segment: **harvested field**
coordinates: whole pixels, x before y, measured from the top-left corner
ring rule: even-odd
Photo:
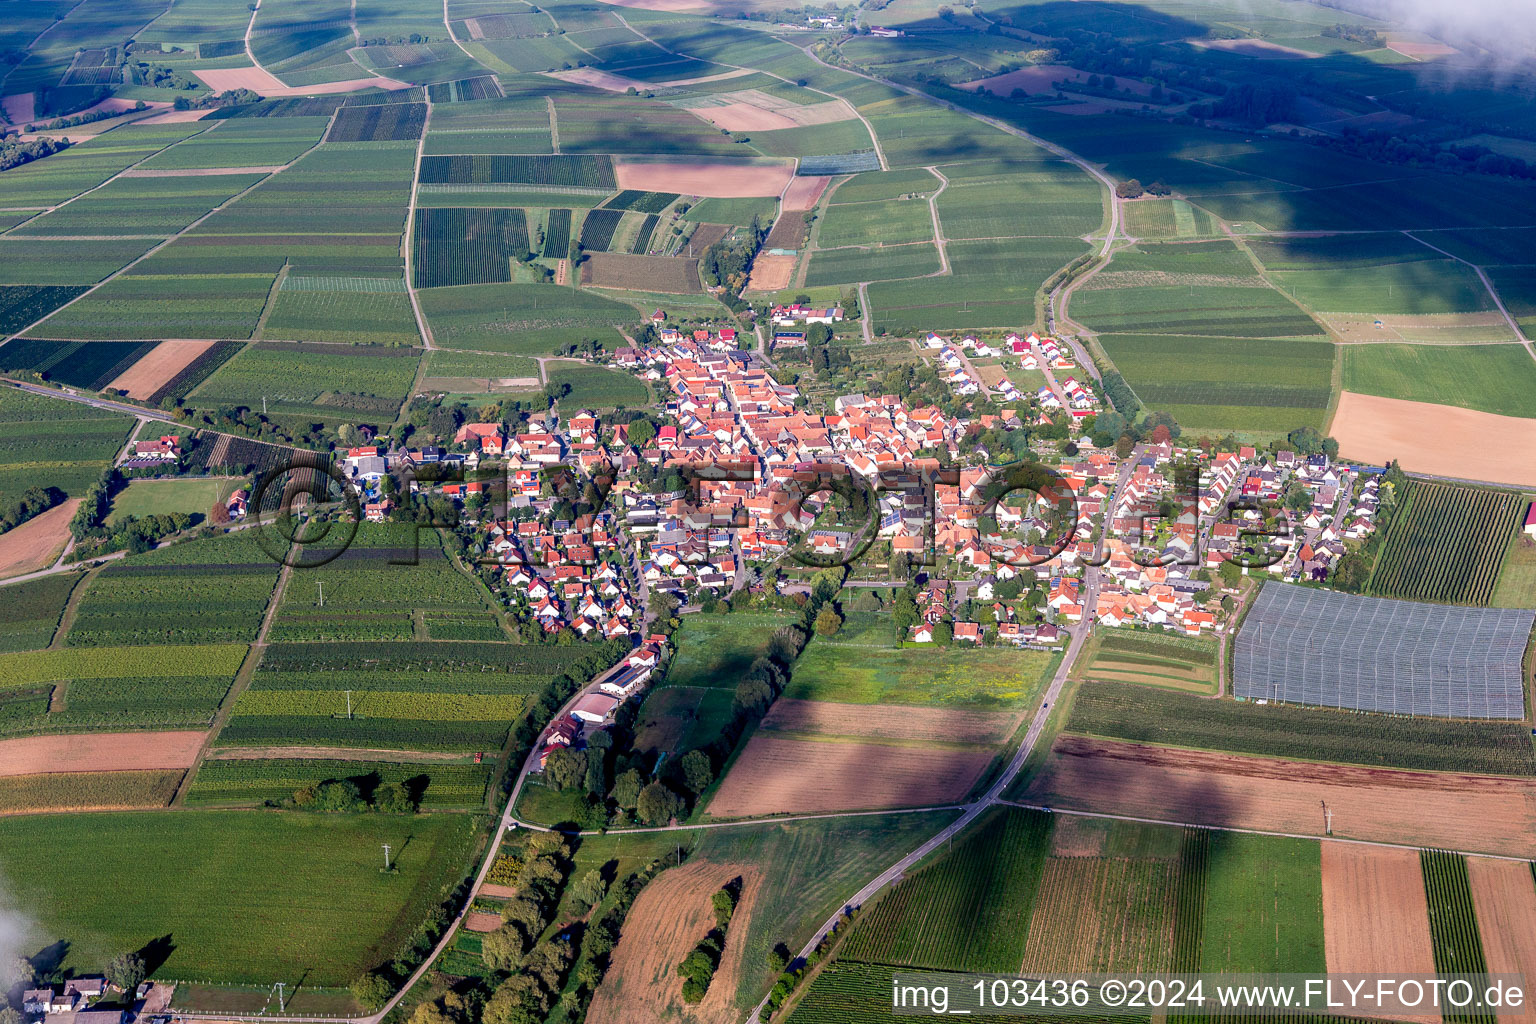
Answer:
[[[697,268],[698,260],[680,257],[648,256],[608,253],[591,253],[580,267],[582,286],[680,294],[702,293]]]
[[[747,102],[734,102],[715,106],[685,107],[688,111],[724,130],[746,132],[790,129],[798,126],[796,121],[772,110],[764,109]]]
[[[816,206],[831,180],[829,176],[797,176],[791,180],[781,197],[782,208],[786,211],[804,211],[812,209]]]
[[[1325,841],[1321,855],[1326,960],[1329,973],[1392,973],[1433,975],[1435,971],[1425,888],[1419,854],[1416,850],[1383,848]],[[1439,1022],[1439,1014],[1398,1019]]]
[[[110,382],[106,389],[124,390],[131,399],[146,400],[200,356],[215,345],[216,341],[175,341],[167,340],[159,343],[146,355]]]
[[[515,887],[486,882],[478,890],[479,895],[498,898],[510,898],[516,895],[518,891]]]
[[[1417,60],[1427,60],[1441,57],[1457,55],[1460,51],[1454,47],[1437,41],[1419,41],[1396,39],[1388,42],[1388,49]]]
[[[491,913],[474,911],[466,914],[463,926],[467,931],[485,933],[496,931],[501,925],[501,919],[499,915]]]
[[[14,125],[21,125],[35,120],[35,93],[29,92],[5,96],[0,102],[0,108],[9,122]]]
[[[544,72],[547,76],[564,82],[596,88],[618,93],[622,93],[631,88],[644,89],[650,87],[645,83],[630,79],[608,72],[592,68],[578,68],[573,70]]]
[[[901,707],[888,705],[834,703],[783,698],[777,701],[758,727],[763,731],[808,733],[855,738],[945,742],[960,744],[997,744],[1006,741],[1023,719],[1023,713],[1000,713],[933,707]]]
[[[0,776],[10,776],[51,773],[184,769],[191,767],[206,736],[204,731],[105,733],[34,736],[0,741]]]
[[[201,70],[192,72],[215,92],[243,89],[248,89],[268,98],[276,98],[345,93],[374,88],[397,90],[411,88],[410,84],[382,77],[375,77],[326,83],[303,87],[289,87],[262,67]]]
[[[661,161],[643,162],[623,160],[616,162],[615,171],[618,188],[722,198],[778,197],[793,177],[793,166],[787,163],[771,164],[749,164],[703,161]]]
[[[1185,40],[1193,45],[1251,57],[1286,58],[1318,58],[1321,54],[1286,46],[1262,39],[1249,38],[1235,39],[1201,39]]]
[[[591,1003],[586,1019],[593,1024],[616,1024],[681,1018],[704,1022],[735,1021],[740,1015],[733,1003],[751,914],[761,879],[760,871],[749,865],[694,861],[662,873],[642,891],[629,913],[609,968]],[[715,891],[739,877],[743,883],[718,970],[703,1001],[690,1009],[681,1000],[681,981],[674,972],[677,965],[715,924],[709,898]]]
[[[755,257],[748,282],[744,290],[748,292],[774,292],[790,287],[798,257],[790,255],[771,255],[765,252]]]
[[[62,550],[69,537],[69,525],[80,503],[80,498],[69,499],[0,536],[0,579],[36,571],[52,565]]]
[[[731,230],[730,226],[714,224],[702,223],[690,234],[688,241],[694,252],[701,252],[727,236]]]
[[[1339,441],[1341,457],[1383,465],[1388,460],[1398,459],[1406,471],[1519,486],[1536,486],[1536,460],[1509,458],[1508,452],[1536,450],[1536,419],[1505,416],[1454,407],[1343,392],[1328,433]],[[1491,436],[1501,439],[1497,446],[1486,443]],[[1429,422],[1435,426],[1431,432],[1423,428]]]
[[[1339,837],[1523,856],[1536,846],[1536,782],[1511,778],[1340,766],[1164,748],[1064,735],[1027,790],[1027,802],[1179,822],[1314,835],[1323,834],[1322,800],[1333,812],[1333,833]],[[1475,833],[1464,827],[1469,819],[1480,823]]]
[[[1536,889],[1529,864],[1472,857],[1467,859],[1469,877],[1487,968],[1490,973],[1523,973],[1528,980],[1536,977]],[[1529,1024],[1536,1021],[1536,1008],[1528,1003],[1521,1011],[1501,1019]]]
[[[990,764],[995,754],[989,750],[792,739],[760,734],[751,739],[708,805],[708,813],[718,818],[936,805],[962,799]]]
[[[1346,344],[1372,344],[1395,343],[1461,345],[1483,342],[1513,342],[1514,337],[1502,315],[1496,311],[1438,314],[1383,314],[1379,316],[1343,313],[1319,313],[1319,318]]]

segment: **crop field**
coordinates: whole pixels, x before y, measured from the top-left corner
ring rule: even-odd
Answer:
[[[125,416],[6,388],[0,391],[0,481],[0,496],[17,496],[31,486],[54,486],[78,497],[112,461],[128,436],[131,421]],[[22,343],[13,341],[0,350],[1,354]]]
[[[939,168],[950,183],[935,200],[945,235],[952,239],[979,239],[1012,236],[1080,236],[1096,230],[1104,217],[1103,202],[1099,186],[1073,166],[1051,160],[1025,166],[1012,162],[981,161]]]
[[[565,259],[569,254],[572,213],[571,209],[550,209],[545,222],[545,238],[541,255],[546,258]]]
[[[640,292],[675,294],[696,294],[703,291],[698,272],[698,260],[680,257],[646,256],[610,253],[593,253],[581,265],[581,283],[595,287]]]
[[[1357,393],[1466,408],[1507,416],[1536,417],[1536,363],[1520,345],[1426,346],[1374,344],[1342,346],[1343,389]]]
[[[88,816],[52,815],[17,818],[0,835],[0,859],[7,864],[7,881],[19,898],[38,909],[34,919],[45,933],[71,936],[68,965],[83,972],[99,971],[113,954],[142,946],[145,936],[171,934],[175,944],[158,976],[256,984],[305,975],[310,985],[339,986],[394,954],[425,914],[457,884],[472,855],[476,831],[468,816],[448,814],[408,817],[233,811],[175,812]],[[399,874],[379,872],[380,844],[387,841],[398,854]],[[48,859],[25,855],[43,847],[55,851]],[[231,915],[242,916],[245,927],[229,928]],[[112,844],[97,841],[103,833],[116,837]],[[121,891],[134,891],[134,900],[119,899]]]
[[[1369,714],[1294,706],[1258,705],[1227,700],[1215,700],[1129,683],[1092,681],[1079,687],[1066,727],[1067,731],[1136,742],[1288,758],[1434,771],[1456,771],[1536,777],[1536,759],[1526,729],[1513,722],[1483,722]]]
[[[290,275],[280,283],[263,327],[262,338],[333,344],[412,346],[421,340],[403,281],[397,278],[360,278],[298,277]]]
[[[1418,851],[1324,842],[1321,857],[1327,970],[1331,972],[1369,972],[1394,970],[1435,971],[1433,942],[1429,928],[1423,870]],[[1411,1018],[1424,1024],[1442,1019],[1436,1014]],[[1393,899],[1382,899],[1389,892]]]
[[[194,727],[207,725],[247,653],[244,644],[69,649],[19,652],[0,656],[6,708],[0,732],[17,733],[59,730]],[[50,701],[36,701],[38,694],[52,697]]]
[[[623,190],[603,204],[604,208],[639,212],[650,214],[659,214],[679,198],[677,194],[634,190]]]
[[[1075,294],[1071,309],[1073,316],[1099,332],[1110,333],[1129,331],[1156,334],[1248,338],[1304,337],[1322,335],[1321,328],[1283,296],[1269,287],[1170,285],[1154,285],[1131,288],[1084,290]]]
[[[873,249],[857,249],[823,250],[812,253],[806,277],[807,287],[849,284],[864,281],[880,281],[922,277],[940,271],[938,252],[930,242],[914,245]]]
[[[1197,640],[1122,630],[1109,630],[1100,638],[1097,648],[1083,670],[1085,677],[1097,680],[1128,682],[1205,693],[1215,694],[1217,652],[1214,644]]]
[[[1490,603],[1507,546],[1528,505],[1519,494],[1411,479],[1387,530],[1386,540],[1376,560],[1367,586],[1369,592],[1379,596],[1484,606]]]
[[[249,345],[191,393],[189,403],[199,408],[215,409],[226,404],[258,408],[264,396],[272,413],[288,413],[339,422],[374,419],[391,420],[413,382],[420,355],[419,349],[275,343]]]
[[[247,533],[187,542],[128,558],[107,566],[88,586],[66,641],[72,646],[110,647],[126,644],[215,644],[245,643],[254,639],[278,575],[278,562]]]
[[[1203,941],[1199,969],[1212,972],[1293,973],[1325,971],[1320,844],[1314,840],[1253,836],[1240,833],[1215,832],[1210,835],[1205,882],[1205,909],[1201,930]]]
[[[874,283],[868,290],[874,327],[905,335],[941,322],[956,328],[1011,327],[1033,318],[1035,292],[1050,275],[1088,250],[1085,244],[1074,238],[1040,238],[1021,243],[1013,239],[953,242],[947,248],[954,275],[906,281]]]
[[[1492,597],[1489,602],[1491,607],[1517,608],[1536,607],[1536,538],[1530,538],[1521,532],[1512,537],[1504,557],[1499,577]]]
[[[192,123],[121,127],[72,147],[55,158],[33,162],[6,172],[5,185],[6,205],[20,207],[56,205],[101,184],[113,175],[179,141],[205,130],[207,126]]]
[[[439,208],[417,210],[416,217],[413,283],[422,288],[456,285],[508,282],[512,281],[511,260],[527,260],[531,256],[526,215],[522,209],[470,209]]]
[[[187,277],[143,273],[119,277],[76,302],[33,331],[34,335],[54,338],[121,339],[202,338],[243,339],[251,337],[272,289],[275,274],[210,275]]]
[[[1098,340],[1140,399],[1150,408],[1171,411],[1185,428],[1286,432],[1302,425],[1320,426],[1331,392],[1334,345],[1325,342],[1105,334]]]
[[[326,116],[235,119],[219,124],[217,131],[204,133],[150,158],[136,171],[147,171],[278,166],[291,162],[319,142],[328,122]]]
[[[556,385],[569,385],[571,390],[564,400],[572,407],[590,407],[605,409],[621,405],[632,408],[646,405],[651,399],[651,391],[644,382],[627,372],[600,367],[557,364],[547,372],[549,382]]]
[[[69,810],[94,811],[165,807],[170,803],[185,772],[181,770],[55,773],[0,777],[0,809],[7,813],[48,812]]]
[[[8,614],[0,622],[0,653],[39,649],[47,646],[56,630],[69,594],[81,578],[78,574],[61,573],[4,588],[3,594]]]
[[[84,286],[93,285],[140,256],[158,242],[155,238],[115,238],[99,240],[80,240],[9,236],[0,237],[0,283],[35,286]]]
[[[1034,701],[1048,668],[1054,663],[1054,656],[1038,651],[969,650],[924,646],[896,648],[812,642],[798,659],[785,698],[850,703],[886,703],[1005,709],[1023,709]]]
[[[10,334],[19,332],[87,290],[85,286],[29,285],[0,286],[0,332]]]
[[[1181,199],[1148,199],[1126,204],[1127,229],[1132,236],[1143,238],[1202,237],[1217,234],[1215,226],[1209,214]]]
[[[221,174],[195,177],[120,177],[85,197],[27,222],[14,230],[17,235],[57,236],[171,235],[262,179],[263,174]]]
[[[552,648],[531,649],[504,643],[408,642],[274,643],[267,651],[249,689],[240,697],[219,743],[232,746],[323,745],[365,749],[486,751],[499,749],[512,722],[522,713],[529,696],[580,654]],[[348,717],[349,688],[352,716]]]
[[[509,284],[436,289],[423,292],[419,299],[438,346],[524,355],[546,354],[592,337],[614,346],[621,340],[615,327],[635,322],[635,307],[574,289],[537,285]]]
[[[1433,944],[1435,968],[1439,973],[1484,973],[1488,970],[1475,911],[1466,857],[1439,850],[1423,850],[1420,854],[1426,892],[1430,932]],[[1474,1020],[1478,1016],[1450,1014],[1451,1019]]]
[[[622,211],[604,209],[590,211],[582,222],[579,238],[582,249],[593,252],[603,252],[608,250],[615,230],[623,216]]]
[[[817,244],[818,248],[836,248],[842,246],[899,244],[932,240],[933,226],[928,203],[916,200],[860,203],[841,203],[829,207],[820,226]]]
[[[419,179],[422,184],[517,184],[522,183],[547,186],[615,187],[612,161],[606,156],[461,155],[457,156],[423,156]]]
[[[1025,939],[1049,843],[1052,821],[1048,814],[1009,807],[995,812],[965,834],[957,849],[906,878],[860,919],[856,929],[839,950],[841,959],[929,970],[1009,972],[1017,970],[1023,958]]]
[[[130,342],[108,342],[90,343],[21,339],[12,342],[0,350],[0,368],[8,371],[21,370],[37,374],[44,380],[90,391],[100,390],[150,351],[154,344]]]

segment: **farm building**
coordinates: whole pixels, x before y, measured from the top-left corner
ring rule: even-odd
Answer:
[[[571,711],[573,717],[590,724],[601,724],[621,701],[606,694],[593,692],[586,695],[576,702]]]
[[[1237,697],[1369,711],[1454,718],[1521,719],[1524,715],[1521,661],[1536,611],[1456,607],[1350,595],[1268,581],[1235,640],[1234,692]]]

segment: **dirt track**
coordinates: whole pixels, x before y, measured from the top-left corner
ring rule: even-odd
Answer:
[[[992,748],[934,747],[783,738],[760,732],[751,739],[710,802],[707,811],[714,817],[727,818],[790,813],[817,813],[943,804],[963,798],[994,758]]]
[[[110,389],[123,389],[131,399],[145,400],[183,369],[215,345],[215,341],[162,341],[147,354],[121,373],[106,386]]]
[[[665,871],[643,890],[629,913],[609,970],[594,996],[586,1019],[593,1024],[627,1024],[638,1021],[686,1020],[724,1024],[740,1019],[734,1001],[747,930],[762,875],[753,866],[696,861]],[[718,889],[739,876],[744,884],[730,928],[719,968],[704,1000],[690,1010],[681,1000],[681,980],[675,973],[676,966],[714,925],[710,897]]]
[[[1326,963],[1329,973],[1364,974],[1389,972],[1422,975],[1435,974],[1424,882],[1417,851],[1338,843],[1322,844],[1322,883]],[[1436,1014],[1393,1019],[1436,1022],[1441,1018]]]
[[[0,536],[0,578],[21,575],[51,566],[69,537],[69,525],[80,503],[80,498],[69,499]]]
[[[145,732],[127,733],[44,735],[0,741],[0,776],[53,773],[185,769],[191,767],[207,734],[201,731]]]
[[[1161,748],[1064,735],[1028,789],[1028,802],[1127,816],[1312,835],[1323,834],[1322,801],[1333,811],[1333,833],[1340,837],[1521,856],[1536,848],[1536,780],[1363,768]]]
[[[1383,465],[1388,460],[1400,460],[1404,469],[1434,475],[1526,486],[1536,485],[1536,459],[1512,457],[1511,453],[1536,451],[1536,420],[1496,415],[1455,407],[1363,395],[1346,391],[1341,393],[1336,413],[1328,432],[1339,441],[1341,456]],[[1499,438],[1497,445],[1488,443],[1490,438]]]

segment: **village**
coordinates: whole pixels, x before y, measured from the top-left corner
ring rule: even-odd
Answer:
[[[641,693],[669,653],[667,634],[651,629],[657,617],[706,609],[740,594],[793,593],[816,564],[848,564],[847,587],[911,587],[919,614],[904,642],[1060,650],[1075,630],[1093,624],[1198,637],[1223,635],[1234,627],[1253,576],[1322,583],[1348,549],[1374,532],[1382,470],[1338,464],[1326,454],[1239,445],[1227,452],[1179,444],[1164,427],[1132,446],[1095,447],[1091,427],[1106,405],[1067,344],[1035,333],[1009,333],[995,342],[928,334],[919,341],[957,395],[1007,404],[969,419],[892,395],[843,394],[816,409],[731,327],[678,329],[658,309],[650,342],[619,348],[611,361],[663,391],[666,400],[649,418],[607,421],[589,409],[532,414],[519,433],[500,422],[465,422],[448,445],[405,448],[376,444],[346,449],[338,468],[362,493],[365,519],[380,523],[402,513],[402,491],[456,503],[475,532],[474,551],[528,640],[624,639],[636,647],[546,732],[538,761],[610,720],[619,705]],[[996,494],[1002,470],[979,438],[984,432],[1024,430],[1067,423],[1066,440],[1037,440],[1030,454],[1055,473],[1053,489]],[[1007,377],[989,387],[971,360],[1000,358],[1046,376],[1038,393],[1025,394]],[[842,310],[774,308],[776,345],[802,343],[798,324],[835,322]],[[870,520],[862,530],[843,521],[850,507],[829,484],[837,479],[866,495]],[[1082,585],[1089,565],[1105,568],[1092,595]]]

